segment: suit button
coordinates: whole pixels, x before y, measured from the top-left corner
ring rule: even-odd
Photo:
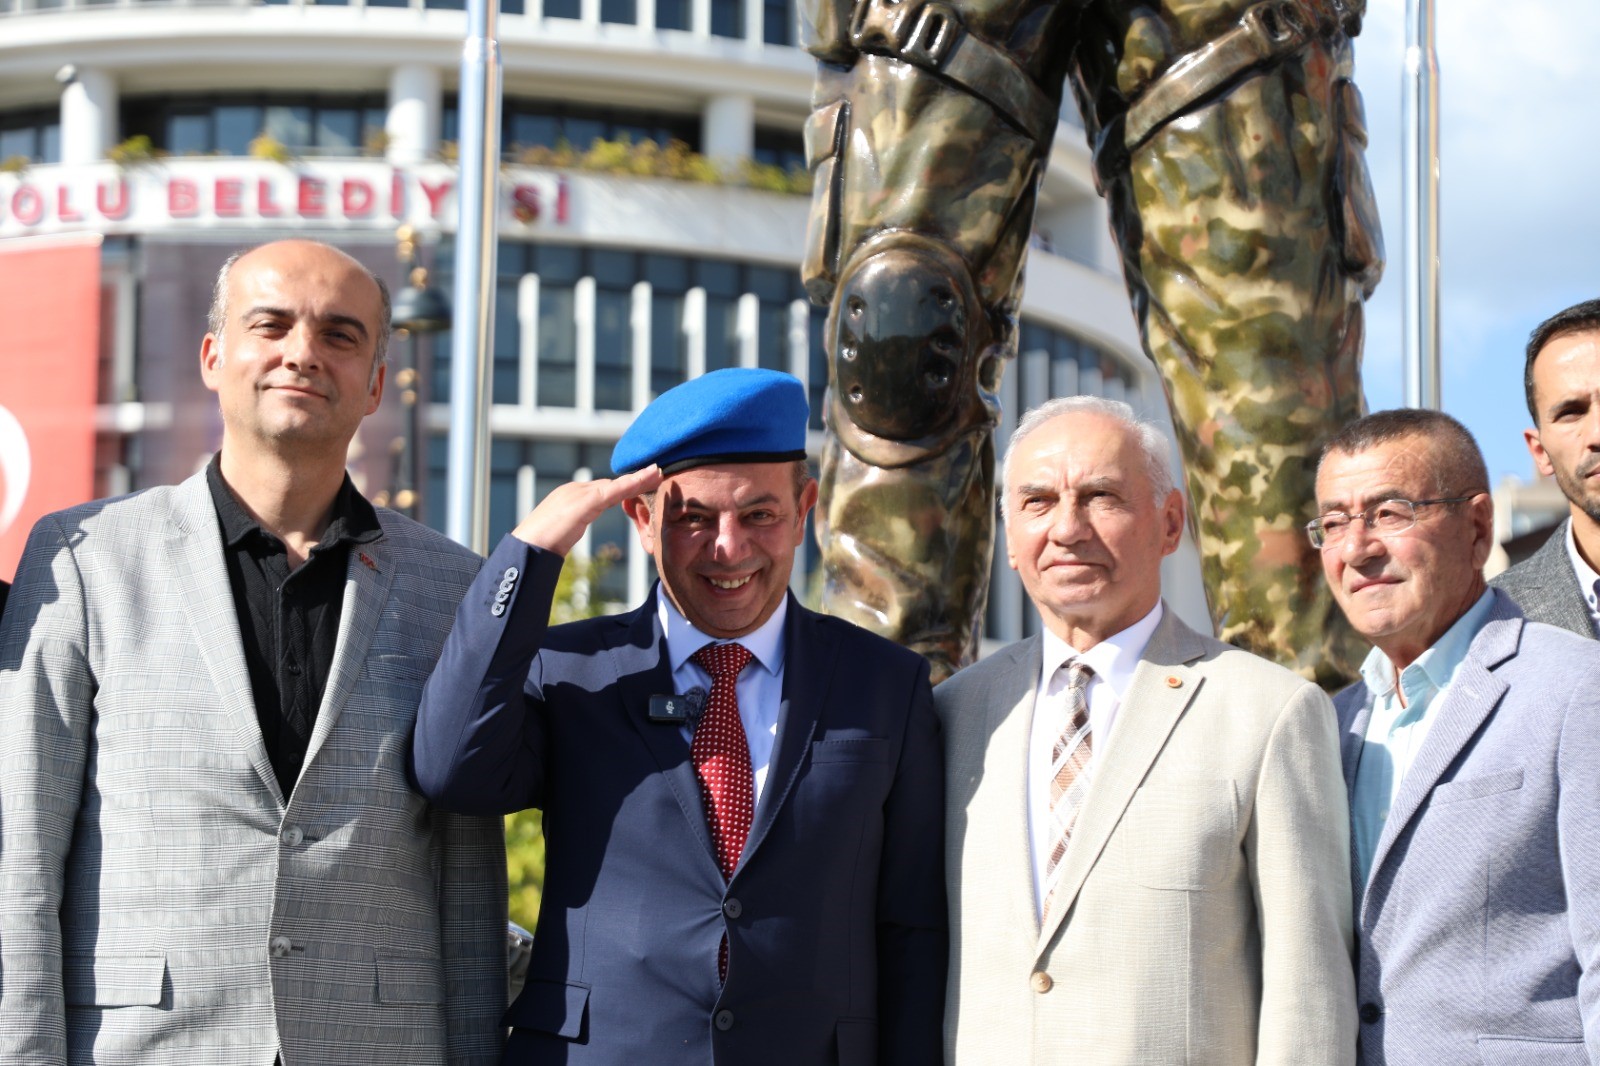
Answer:
[[[290,955],[292,948],[292,943],[288,937],[284,936],[273,937],[270,943],[270,951],[273,957],[281,958]]]
[[[297,826],[287,828],[282,832],[281,839],[284,844],[291,847],[299,845],[302,841],[304,837],[302,829]]]
[[[715,1027],[720,1031],[727,1031],[731,1030],[734,1024],[734,1014],[729,1010],[724,1009],[717,1012],[714,1018]]]
[[[741,917],[742,913],[742,904],[737,898],[728,898],[723,904],[722,909],[725,915],[730,919],[737,919]]]
[[[1040,971],[1032,974],[1030,980],[1030,985],[1033,991],[1040,994],[1048,993],[1053,986],[1053,980],[1048,973]]]
[[[1361,1006],[1360,1011],[1360,1018],[1363,1023],[1370,1024],[1376,1023],[1380,1019],[1382,1012],[1378,1005],[1372,1003],[1366,1003]]]

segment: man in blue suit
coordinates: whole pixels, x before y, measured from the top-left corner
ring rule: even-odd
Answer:
[[[1374,644],[1359,682],[1337,696],[1344,770],[1351,801],[1361,1062],[1369,1066],[1537,1063],[1546,1066],[1600,1063],[1600,650],[1593,641],[1526,619],[1504,592],[1487,589],[1481,572],[1492,543],[1492,507],[1482,455],[1465,427],[1439,412],[1406,410],[1376,413],[1351,424],[1328,443],[1316,478],[1320,516],[1307,526],[1334,595],[1355,629]]]
[[[924,660],[855,626],[805,610],[787,591],[794,557],[818,491],[803,462],[807,406],[798,380],[772,371],[737,369],[713,372],[663,394],[638,417],[612,453],[615,480],[568,484],[554,491],[496,548],[465,598],[420,710],[412,763],[419,788],[442,808],[488,815],[541,807],[547,844],[546,880],[526,988],[509,1011],[506,1063],[923,1066],[939,1061],[947,945],[943,871],[941,754]],[[632,613],[546,628],[561,559],[602,512],[620,502],[662,577],[644,604]]]

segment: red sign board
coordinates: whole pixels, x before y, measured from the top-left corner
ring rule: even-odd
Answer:
[[[10,580],[16,569],[30,528],[43,514],[90,500],[94,495],[95,415],[99,355],[101,262],[99,237],[84,239],[0,243],[0,578]]]

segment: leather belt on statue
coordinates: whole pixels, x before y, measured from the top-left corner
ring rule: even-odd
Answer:
[[[968,31],[954,6],[942,0],[929,0],[919,5],[896,0],[859,0],[851,22],[851,42],[858,50],[901,60],[943,77],[992,106],[1023,133],[1043,144],[1053,134],[1060,108],[1006,52]]]

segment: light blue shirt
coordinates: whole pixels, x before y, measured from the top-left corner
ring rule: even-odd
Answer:
[[[1471,643],[1488,618],[1493,598],[1488,590],[1436,642],[1400,673],[1398,692],[1392,663],[1380,649],[1373,648],[1362,664],[1361,674],[1374,703],[1359,758],[1351,799],[1352,839],[1362,884],[1366,883],[1392,803],[1434,720],[1436,712],[1464,660]],[[1403,691],[1406,705],[1402,706],[1398,696]]]
[[[785,650],[783,636],[788,603],[785,595],[767,621],[756,630],[734,639],[752,653],[755,660],[740,673],[735,690],[750,752],[754,783],[754,799],[760,801],[770,764],[781,706]],[[684,694],[697,687],[708,694],[713,680],[691,657],[705,645],[722,641],[699,630],[681,614],[662,588],[657,587],[658,617],[665,635],[675,691]],[[690,739],[690,731],[684,728],[684,737]]]

